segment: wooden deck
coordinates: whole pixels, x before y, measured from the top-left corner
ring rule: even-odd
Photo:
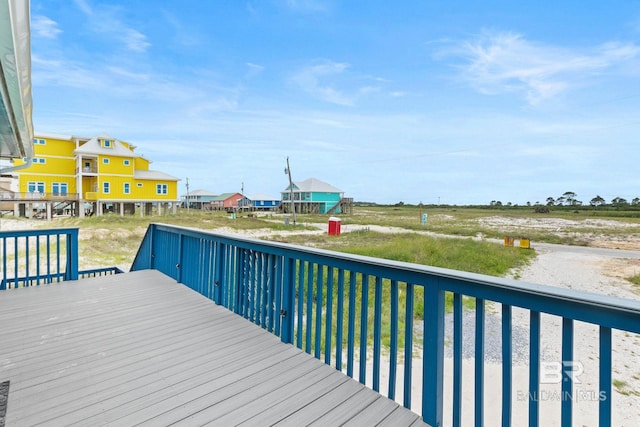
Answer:
[[[0,383],[10,380],[6,416],[6,426],[47,425],[205,425],[361,425],[416,426],[425,425],[418,416],[276,337],[156,271],[137,272],[0,292]]]

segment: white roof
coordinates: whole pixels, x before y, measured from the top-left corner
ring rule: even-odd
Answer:
[[[306,180],[299,182],[294,182],[294,191],[307,192],[315,192],[338,193],[343,193],[343,191],[324,182],[315,178],[310,178]],[[288,186],[283,192],[289,191]]]
[[[253,195],[248,197],[248,199],[253,201],[260,200],[260,201],[265,200],[271,200],[275,201],[276,200],[280,200],[280,198],[278,197],[272,197],[267,195],[261,194],[255,194]]]
[[[34,132],[34,137],[38,138],[51,139],[64,140],[71,141],[74,137],[71,135],[60,134],[47,132]]]
[[[91,138],[79,148],[74,151],[77,154],[89,154],[96,155],[100,154],[105,155],[127,157],[141,157],[141,156],[129,149],[121,142],[112,138],[105,134],[101,134],[100,136]],[[111,140],[113,142],[113,146],[109,148],[102,147],[98,138]]]
[[[189,196],[217,196],[217,195],[209,191],[201,189],[199,189],[197,190],[189,191]]]
[[[138,170],[134,172],[134,179],[153,180],[181,181],[180,179],[159,171],[147,170]]]

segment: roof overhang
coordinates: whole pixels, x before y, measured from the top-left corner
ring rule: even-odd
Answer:
[[[1,97],[0,108],[0,158],[20,158],[33,156],[33,138],[31,76],[30,8],[28,0],[0,0],[0,93]]]

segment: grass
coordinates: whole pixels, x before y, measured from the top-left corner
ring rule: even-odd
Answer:
[[[497,276],[503,276],[513,269],[527,264],[535,254],[533,251],[516,248],[508,248],[495,243],[468,239],[438,238],[412,233],[391,234],[371,232],[341,234],[337,237],[324,235],[276,237],[278,241],[297,244],[302,244],[354,254],[466,271]],[[390,344],[390,313],[391,301],[389,280],[382,281],[382,344],[387,349]],[[404,345],[405,316],[406,310],[405,290],[401,286],[398,303],[399,343],[401,349]],[[368,322],[369,335],[366,340],[371,344],[374,319],[372,303],[375,295],[375,282],[371,279],[368,285],[368,300],[370,304]],[[424,304],[423,287],[415,286],[415,303],[413,316],[418,322],[424,317]],[[356,284],[356,318],[359,319],[362,296],[362,278],[358,276]],[[453,312],[453,294],[448,291],[445,295],[445,312]],[[464,297],[463,306],[468,309],[475,308],[475,298]],[[323,296],[327,293],[326,273],[323,285]],[[335,288],[331,291],[335,302],[339,296]],[[360,340],[360,331],[356,330],[356,340]],[[345,326],[348,313],[347,309],[344,314],[345,318]],[[324,335],[321,346],[324,352]],[[342,335],[346,337],[346,325]],[[334,316],[337,316],[334,303]],[[348,298],[346,289],[344,299]],[[348,276],[344,281],[348,283]]]
[[[495,276],[503,276],[513,269],[527,264],[534,255],[534,251],[515,248],[508,248],[496,243],[468,239],[438,238],[412,233],[390,234],[371,232],[348,233],[337,236],[318,235],[278,236],[277,241],[305,245],[355,254],[458,270]]]
[[[636,396],[640,396],[640,391],[633,390],[627,382],[623,380],[613,379],[612,384],[618,393],[619,393],[626,396],[632,395]]]
[[[628,277],[627,278],[628,281],[635,285],[640,286],[640,274],[638,274]]]
[[[488,238],[496,238],[500,239],[506,235],[528,237],[535,242],[575,245],[583,245],[587,243],[583,234],[602,235],[613,237],[625,237],[631,234],[640,234],[640,219],[637,211],[629,212],[602,210],[598,211],[586,209],[579,210],[559,209],[552,208],[552,212],[548,214],[536,214],[533,207],[525,207],[502,209],[459,207],[430,207],[421,209],[416,206],[391,207],[387,206],[356,207],[353,215],[344,216],[342,220],[343,224],[365,224],[400,227],[410,230],[419,230],[454,236],[474,237],[480,234]],[[556,230],[547,230],[517,226],[517,220],[523,219],[535,221],[539,219],[552,219],[563,220],[562,226]],[[584,221],[593,219],[601,220],[610,219],[625,226],[623,227],[607,227],[603,225],[595,226]],[[487,225],[479,220],[490,217],[496,217],[515,220],[511,223],[507,222],[503,225]],[[423,213],[428,213],[427,223],[423,225],[420,218]],[[323,217],[317,216],[319,221]]]
[[[200,211],[181,211],[175,215],[153,216],[141,217],[137,215],[121,216],[117,214],[110,214],[85,218],[76,217],[56,219],[52,225],[59,227],[80,227],[80,244],[81,268],[95,268],[107,266],[122,266],[128,269],[133,260],[147,228],[150,223],[163,223],[172,225],[210,230],[223,228],[234,230],[247,230],[268,229],[276,231],[281,230],[303,230],[311,228],[302,225],[290,226],[284,225],[284,221],[279,221],[269,217],[258,218],[244,214],[232,219],[230,215],[221,212],[207,213]],[[47,228],[51,227],[51,223],[43,222],[42,226]]]

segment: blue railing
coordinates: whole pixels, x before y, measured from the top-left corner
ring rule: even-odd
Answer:
[[[434,426],[441,426],[445,417],[443,410],[445,346],[452,350],[452,373],[446,377],[452,397],[451,412],[446,414],[446,424],[463,425],[463,379],[468,370],[463,368],[463,317],[471,312],[474,322],[473,387],[464,391],[472,394],[474,425],[482,426],[486,419],[485,386],[499,391],[501,406],[501,425],[508,426],[513,424],[514,369],[510,362],[514,354],[513,308],[526,309],[528,325],[527,409],[529,425],[540,426],[540,384],[550,377],[561,384],[560,417],[562,426],[571,426],[573,417],[573,388],[580,380],[564,371],[574,363],[574,325],[577,321],[597,325],[599,342],[597,399],[599,426],[610,426],[612,413],[612,329],[640,334],[640,302],[456,271],[239,237],[153,223],[148,229],[131,270],[157,269],[298,347],[353,377],[394,399],[401,397],[405,407],[411,408],[414,364],[409,362],[417,355],[422,360],[419,399],[423,420]],[[501,314],[500,338],[501,372],[499,384],[485,384],[486,320],[496,302]],[[541,317],[544,313],[561,317],[561,357],[560,370],[549,373],[542,361]],[[445,341],[445,319],[452,320],[452,348]],[[523,420],[519,415],[514,424],[521,425]],[[419,328],[423,335],[416,339]]]
[[[7,231],[0,231],[0,263],[1,273],[0,290],[31,286],[112,274],[124,273],[119,267],[112,267],[84,270],[80,271],[78,267],[78,228],[60,228],[54,229]]]
[[[125,272],[125,271],[118,267],[114,266],[115,267],[107,267],[92,269],[82,270],[78,272],[78,278],[81,279],[96,277],[111,275],[116,274],[121,274]]]
[[[2,272],[2,280],[0,284],[0,290],[78,279],[78,228],[61,228],[59,229],[8,231],[0,231],[0,256]]]

